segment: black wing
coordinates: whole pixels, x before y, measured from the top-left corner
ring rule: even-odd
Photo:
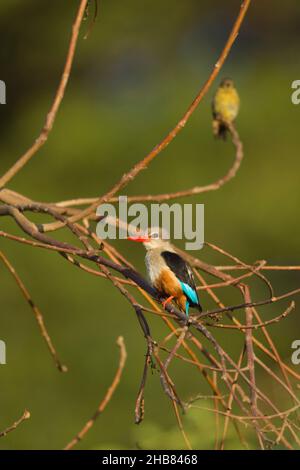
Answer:
[[[196,287],[192,270],[190,266],[181,256],[174,252],[166,251],[162,251],[161,255],[170,269],[173,271],[176,276],[180,281],[189,285],[195,292],[198,300],[198,304],[192,303],[191,306],[196,307],[202,312],[202,308],[200,304]]]

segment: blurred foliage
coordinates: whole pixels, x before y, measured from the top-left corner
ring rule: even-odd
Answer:
[[[159,426],[157,423],[146,421],[142,427],[134,427],[131,438],[136,449],[142,449],[146,450],[153,449],[186,449],[182,436],[178,431],[178,426],[174,424],[170,427]],[[201,442],[201,448],[206,449],[212,448],[214,444],[214,438],[216,431],[216,424],[214,415],[210,412],[197,409],[190,409],[184,420],[184,427],[185,431],[189,437],[190,444],[195,449],[199,448],[199,442]],[[234,430],[231,426],[226,439],[228,449],[246,449],[236,439],[236,435]],[[95,446],[94,449],[124,449],[123,444],[110,443],[105,441],[99,446]],[[211,402],[205,401],[200,404],[205,408],[211,408]],[[222,427],[219,427],[218,441],[220,444],[220,438],[222,431]],[[224,421],[220,420],[221,424]]]
[[[148,0],[109,1],[101,0],[96,24],[87,40],[82,40],[90,20],[83,24],[70,83],[48,143],[8,186],[36,200],[51,201],[103,194],[131,166],[150,150],[176,122],[206,79],[223,45],[239,8],[240,0],[221,2],[187,0],[183,2]],[[0,448],[60,448],[75,434],[95,409],[112,379],[118,355],[114,340],[122,333],[128,349],[128,359],[122,382],[109,406],[79,448],[157,448],[175,448],[184,446],[168,399],[164,396],[156,373],[149,377],[146,393],[146,414],[144,423],[137,427],[133,424],[134,404],[143,364],[145,344],[132,310],[107,282],[76,269],[55,254],[1,240],[1,248],[6,252],[41,309],[60,355],[69,368],[68,374],[58,374],[38,332],[33,316],[9,274],[1,267],[1,303],[0,336],[7,344],[7,366],[1,366],[1,428],[5,428],[28,407],[32,418],[0,442]],[[299,264],[299,107],[291,105],[291,82],[299,77],[299,35],[300,3],[289,0],[285,2],[254,2],[221,74],[233,77],[240,93],[242,106],[237,125],[245,147],[245,158],[237,177],[218,192],[201,195],[184,202],[205,202],[206,238],[250,263],[262,258],[273,264]],[[78,1],[2,0],[0,4],[0,42],[1,79],[6,81],[8,105],[0,107],[0,171],[5,171],[38,135],[60,77]],[[234,159],[231,143],[217,142],[212,138],[210,104],[215,85],[181,134],[128,188],[128,194],[151,193],[177,190],[211,182],[225,173]],[[184,418],[187,432],[195,448],[214,448],[214,418],[207,413],[193,411]],[[179,365],[170,369],[182,398],[209,391],[201,376],[187,366]],[[283,357],[290,362],[290,346],[300,326],[295,314],[271,330]],[[278,292],[299,286],[299,273],[270,275]],[[142,247],[135,251],[123,241],[115,244],[144,272]],[[236,351],[240,344],[238,333],[223,331],[217,335],[223,345]],[[224,263],[207,249],[199,254],[205,261]],[[158,339],[166,331],[156,318],[150,320]],[[234,433],[230,433],[227,448],[240,447]],[[1,227],[20,233],[9,220],[1,220]],[[254,295],[258,300],[268,295],[262,287]],[[224,293],[223,300],[232,303],[239,298]],[[209,307],[210,302],[203,293],[202,305]],[[278,306],[263,310],[269,312],[280,311]]]

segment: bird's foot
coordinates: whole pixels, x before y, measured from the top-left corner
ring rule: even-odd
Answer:
[[[168,297],[164,302],[163,300],[162,304],[163,308],[165,309],[167,304],[175,297],[173,296]]]

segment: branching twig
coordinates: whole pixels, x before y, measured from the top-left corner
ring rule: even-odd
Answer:
[[[173,358],[185,364],[194,366],[193,371],[200,372],[210,388],[215,405],[214,410],[217,429],[215,447],[224,449],[230,419],[242,444],[247,448],[247,441],[241,432],[239,423],[248,423],[259,439],[260,447],[264,448],[270,444],[267,435],[272,437],[271,445],[279,443],[290,449],[300,443],[298,426],[291,414],[298,412],[299,401],[294,390],[294,380],[300,381],[300,375],[282,360],[269,333],[269,325],[278,323],[294,309],[294,302],[282,313],[263,321],[257,307],[277,303],[300,293],[300,287],[276,296],[270,282],[263,272],[268,270],[281,271],[300,270],[299,266],[270,266],[264,261],[248,264],[214,244],[206,243],[213,251],[216,256],[226,256],[234,266],[211,265],[177,250],[192,265],[204,306],[208,297],[213,306],[198,316],[191,314],[189,318],[170,302],[163,311],[162,305],[163,297],[110,242],[99,239],[90,226],[91,221],[98,221],[95,210],[101,203],[116,201],[118,193],[139,175],[176,137],[186,124],[209,89],[221,68],[236,38],[251,0],[245,0],[242,4],[236,21],[220,56],[208,78],[193,102],[176,125],[159,144],[122,176],[110,190],[97,198],[80,198],[56,203],[38,202],[7,188],[0,189],[0,216],[9,216],[29,238],[0,230],[0,237],[36,248],[41,248],[61,254],[71,264],[89,274],[99,276],[99,282],[108,280],[123,296],[134,310],[145,338],[147,347],[143,371],[135,407],[135,420],[138,424],[144,417],[144,394],[149,367],[154,366],[159,370],[163,390],[171,399],[179,429],[189,450],[191,446],[183,426],[178,405],[184,410],[192,406],[180,401],[176,388],[176,382],[169,374],[168,367]],[[54,123],[70,74],[80,26],[88,0],[81,0],[74,24],[63,75],[43,129],[38,138],[30,148],[0,179],[0,188],[13,178],[36,153],[46,141]],[[225,176],[210,184],[172,193],[153,195],[129,196],[128,201],[164,201],[184,196],[189,196],[219,189],[236,175],[243,157],[243,144],[234,125],[228,125],[235,151],[235,161]],[[118,343],[120,350],[120,363],[112,385],[93,416],[65,449],[71,449],[83,438],[110,400],[119,382],[126,358],[125,346],[120,336]],[[34,304],[24,285],[5,256],[0,254],[1,258],[12,274],[36,316],[43,336],[56,362],[60,364],[38,309]],[[255,372],[257,366],[295,405],[288,410],[280,410]],[[153,314],[162,321],[167,330],[163,339],[157,344],[151,336],[148,317]],[[256,301],[252,289],[250,294],[249,281],[263,281],[268,290],[268,298]],[[241,336],[242,346],[236,361],[230,351],[231,330],[237,330]],[[238,294],[238,302],[228,307],[215,290],[230,288],[230,292]],[[66,242],[45,234],[62,228],[73,235],[74,242]],[[36,224],[30,219],[33,212],[52,217],[49,223]],[[224,329],[225,348],[210,331],[211,327]],[[4,435],[29,416],[25,415],[0,435]],[[205,273],[214,278],[215,283],[207,283],[203,277]],[[238,311],[247,318],[240,321],[233,312]],[[218,322],[222,313],[227,318],[228,324]],[[221,434],[219,416],[224,416],[224,426]],[[173,348],[166,348],[171,339],[177,340]],[[227,272],[242,270],[241,274],[235,277]],[[168,354],[164,361],[160,357],[161,351]],[[273,370],[264,357],[279,369]],[[117,226],[121,221],[112,218],[112,223]],[[260,354],[259,358],[254,354],[257,349]],[[142,298],[141,302],[133,292]],[[256,335],[259,328],[262,335]]]

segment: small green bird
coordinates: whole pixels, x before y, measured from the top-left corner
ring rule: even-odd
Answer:
[[[214,96],[212,104],[213,122],[213,132],[216,137],[223,138],[225,141],[228,128],[228,124],[232,123],[236,118],[238,114],[240,105],[240,101],[239,96],[234,86],[233,80],[229,78],[224,78],[221,82]]]

